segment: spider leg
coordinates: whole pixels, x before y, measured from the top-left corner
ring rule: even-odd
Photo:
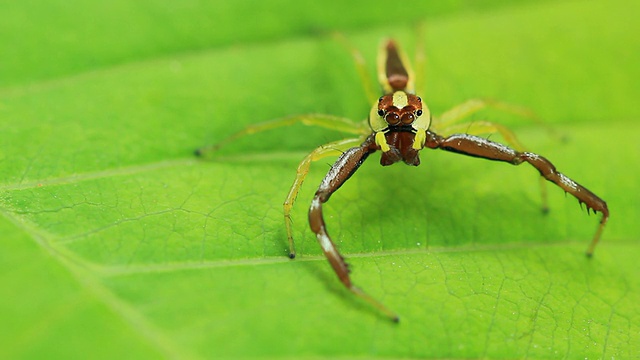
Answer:
[[[300,189],[309,171],[310,166],[312,162],[328,156],[340,156],[346,149],[362,144],[363,138],[351,138],[332,142],[319,146],[305,157],[300,163],[297,168],[296,177],[283,204],[284,212],[284,216],[287,234],[290,250],[289,257],[293,259],[296,255],[292,231],[292,220],[290,214]]]
[[[346,151],[339,157],[321,183],[312,201],[309,211],[309,218],[310,226],[316,237],[325,255],[328,259],[335,273],[346,288],[354,294],[378,309],[383,313],[390,317],[393,321],[398,321],[398,316],[387,308],[381,303],[371,297],[353,284],[350,278],[348,266],[338,251],[335,245],[327,232],[322,213],[322,204],[328,201],[330,197],[359,167],[363,163],[370,153],[376,151],[377,147],[373,135],[367,138],[360,146],[351,148]]]
[[[488,121],[474,121],[474,122],[458,124],[453,124],[441,130],[444,134],[464,133],[473,135],[499,133],[510,146],[516,150],[521,152],[527,150],[520,142],[515,134],[509,129],[503,125]],[[542,212],[547,214],[549,210],[548,203],[547,190],[545,178],[541,176],[540,178],[540,188],[542,207]]]
[[[475,98],[466,101],[453,107],[439,116],[433,119],[433,128],[437,133],[446,134],[444,130],[454,124],[458,123],[472,115],[484,109],[491,108],[526,119],[539,127],[544,129],[551,137],[563,142],[567,140],[547,123],[540,119],[536,113],[527,107],[517,105],[492,99],[483,98]]]
[[[518,139],[514,132],[503,125],[488,121],[480,120],[482,121],[476,121],[465,123],[451,125],[438,131],[439,133],[448,134],[459,134],[464,133],[474,135],[497,133],[499,133],[511,147],[518,151],[524,151],[525,148]]]
[[[538,118],[536,114],[528,108],[508,103],[490,99],[477,99],[470,99],[460,104],[455,106],[442,114],[438,117],[434,118],[433,125],[439,131],[459,122],[480,111],[487,108],[493,108],[503,112],[525,118],[541,126],[543,126],[549,129],[548,125]]]
[[[555,184],[574,197],[581,203],[586,204],[587,210],[591,209],[595,212],[601,212],[602,216],[597,230],[591,243],[586,252],[587,256],[591,257],[600,238],[603,229],[610,216],[606,202],[590,191],[556,170],[555,166],[549,161],[543,157],[534,153],[517,151],[506,146],[480,137],[466,134],[455,134],[445,138],[436,134],[429,132],[425,146],[434,149],[438,148],[449,151],[486,159],[506,162],[516,165],[526,162],[535,167],[545,179]]]
[[[424,98],[428,98],[428,94],[425,90],[426,78],[425,71],[426,67],[425,42],[425,28],[426,26],[424,22],[421,22],[417,24],[415,31],[416,35],[416,41],[414,59],[415,68],[414,73],[415,85],[417,94]]]
[[[366,62],[361,52],[340,32],[333,33],[333,38],[342,44],[350,53],[354,63],[357,72],[362,84],[368,103],[374,103],[378,98],[378,89],[374,87],[370,79],[368,71],[366,67]]]
[[[205,146],[196,150],[196,155],[204,157],[211,153],[216,151],[234,141],[245,136],[269,130],[292,125],[298,123],[310,126],[316,126],[351,134],[359,135],[368,134],[369,130],[365,123],[356,123],[348,118],[325,114],[307,114],[293,116],[277,119],[248,126],[244,129],[230,136],[215,144]]]

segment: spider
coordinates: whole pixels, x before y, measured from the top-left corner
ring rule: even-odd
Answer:
[[[581,205],[586,203],[587,211],[601,212],[602,216],[594,236],[586,252],[587,256],[591,257],[609,217],[609,213],[606,202],[590,191],[556,170],[555,166],[544,157],[524,150],[512,132],[503,126],[487,121],[477,121],[472,124],[460,125],[459,121],[472,113],[490,105],[514,113],[523,113],[520,109],[497,102],[476,99],[465,102],[434,118],[422,98],[415,93],[413,74],[406,57],[394,41],[389,39],[382,42],[378,54],[378,79],[384,94],[377,99],[367,87],[367,92],[373,103],[367,119],[358,124],[348,119],[327,115],[304,115],[285,118],[250,126],[215,145],[203,147],[195,151],[200,157],[246,135],[296,123],[334,129],[358,136],[336,141],[318,147],[305,157],[298,166],[296,176],[284,203],[284,217],[289,246],[289,258],[295,258],[295,249],[292,231],[291,210],[312,162],[328,156],[339,156],[322,181],[312,200],[308,215],[310,227],[338,278],[347,289],[379,310],[395,322],[399,321],[398,315],[353,284],[348,267],[329,235],[323,217],[322,206],[356,171],[373,152],[381,151],[380,165],[387,166],[400,162],[417,167],[420,163],[419,153],[424,148],[439,149],[469,156],[508,163],[514,165],[528,163],[540,172],[541,180],[548,180],[576,198]],[[511,147],[483,138],[477,134],[499,132]],[[352,50],[360,77],[367,84],[366,73],[359,52]],[[543,189],[543,209],[547,208]],[[436,129],[441,133],[451,135],[443,136],[436,134]]]

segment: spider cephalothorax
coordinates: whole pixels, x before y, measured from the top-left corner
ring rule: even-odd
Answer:
[[[379,98],[378,102],[374,105],[370,114],[369,122],[372,129],[376,133],[375,137],[376,143],[383,152],[380,163],[386,166],[402,160],[407,164],[417,166],[420,162],[418,152],[422,147],[424,140],[416,142],[416,133],[422,133],[428,129],[430,121],[428,111],[423,111],[422,99],[416,95],[408,93],[402,90],[398,90]]]
[[[392,94],[385,95],[379,98],[377,114],[390,126],[412,125],[415,119],[423,115],[422,106],[422,102],[421,98],[413,94],[408,94],[403,91],[397,91]]]

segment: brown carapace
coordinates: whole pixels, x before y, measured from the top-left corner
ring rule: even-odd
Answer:
[[[309,170],[310,163],[323,157],[340,154],[338,158],[322,181],[314,196],[308,213],[310,226],[337,276],[346,288],[378,309],[395,322],[400,318],[380,302],[369,296],[352,283],[347,265],[328,234],[322,212],[322,205],[328,201],[331,195],[343,185],[372,153],[381,151],[380,165],[387,166],[401,161],[414,167],[420,164],[419,153],[423,148],[440,149],[465,155],[518,165],[526,162],[539,171],[542,178],[555,184],[576,198],[590,210],[602,214],[596,233],[587,250],[587,255],[591,256],[609,217],[608,205],[595,194],[556,170],[555,166],[542,156],[524,150],[513,133],[501,125],[485,121],[475,121],[472,126],[461,127],[458,123],[468,115],[488,106],[494,106],[511,113],[524,114],[519,108],[502,103],[476,99],[468,101],[433,119],[427,106],[421,98],[415,94],[412,71],[404,55],[391,39],[382,43],[379,53],[378,66],[378,77],[384,94],[374,101],[368,119],[361,125],[347,119],[325,115],[307,115],[290,117],[252,126],[213,146],[198,150],[198,154],[215,149],[242,136],[295,123],[333,128],[359,136],[355,138],[336,141],[321,146],[305,157],[298,167],[296,178],[284,203],[284,215],[290,247],[290,257],[295,258],[290,212],[300,188]],[[476,134],[499,132],[512,147],[491,141]],[[441,136],[436,133],[436,127],[438,132],[451,135]],[[467,131],[455,133],[463,127]],[[361,76],[366,72],[360,68]]]

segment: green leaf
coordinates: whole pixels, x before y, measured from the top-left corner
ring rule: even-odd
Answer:
[[[635,105],[640,92],[638,4],[625,1],[529,2],[501,7],[502,0],[489,3],[423,4],[402,12],[385,4],[322,2],[315,5],[285,1],[175,4],[152,0],[132,3],[6,2],[0,5],[4,20],[0,28],[0,224],[3,248],[0,257],[0,358],[217,358],[221,357],[466,358],[631,358],[640,353],[640,292],[637,169],[640,108]],[[345,136],[337,132],[298,125],[247,137],[221,150],[210,162],[192,156],[193,149],[222,139],[247,125],[293,114],[326,113],[362,120],[369,108],[349,53],[328,34],[338,28],[366,56],[373,81],[376,50],[381,37],[394,36],[413,55],[417,36],[411,23],[425,21],[426,99],[435,114],[469,98],[488,96],[534,109],[553,130],[492,110],[473,117],[508,124],[531,150],[546,156],[564,173],[606,199],[612,216],[592,260],[583,256],[600,218],[581,211],[575,199],[548,185],[550,213],[542,216],[536,170],[424,149],[421,167],[380,167],[374,155],[324,206],[328,230],[351,266],[353,281],[402,316],[395,325],[341,287],[306,224],[306,206],[333,159],[314,163],[293,212],[298,259],[289,261],[281,207],[301,158],[316,146]]]

